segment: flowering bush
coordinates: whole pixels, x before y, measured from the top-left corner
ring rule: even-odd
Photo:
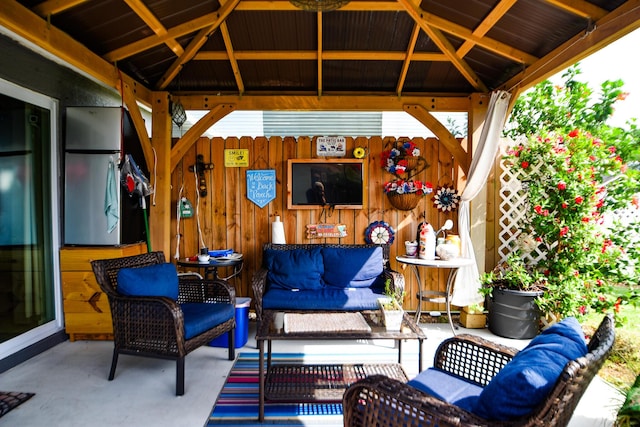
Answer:
[[[565,135],[560,133],[532,137],[509,148],[504,161],[522,184],[527,197],[524,220],[519,231],[520,251],[525,252],[536,251],[545,255],[536,261],[529,260],[536,271],[544,275],[546,291],[538,303],[543,312],[556,314],[561,317],[584,314],[593,306],[603,302],[605,288],[612,285],[598,267],[612,256],[614,249],[603,221],[603,213],[607,191],[604,182],[626,173],[627,167],[613,145],[608,144],[586,132],[575,130]]]
[[[410,141],[397,141],[392,148],[385,150],[381,154],[381,167],[393,174],[400,175],[408,172],[409,162],[408,157],[420,157],[420,150],[414,142]]]
[[[407,180],[397,179],[392,181],[384,183],[384,190],[385,194],[391,193],[406,194],[416,193],[420,195],[425,195],[430,194],[433,190],[433,186],[431,183],[417,180]]]

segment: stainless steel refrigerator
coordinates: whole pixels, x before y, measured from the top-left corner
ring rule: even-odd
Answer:
[[[121,107],[67,107],[66,112],[65,150],[64,213],[64,245],[117,245],[136,242],[145,240],[144,219],[139,199],[130,197],[120,184],[119,161],[124,153],[132,154],[144,173],[148,174],[139,141],[128,112]],[[112,201],[117,207],[118,218],[112,231],[107,230],[114,224],[108,223],[105,211],[105,201],[108,191],[108,178],[110,161],[114,163],[115,191],[116,197]]]

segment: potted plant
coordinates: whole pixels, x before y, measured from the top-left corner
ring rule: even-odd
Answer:
[[[546,281],[543,275],[526,263],[518,250],[508,257],[505,263],[496,267],[493,271],[482,274],[480,280],[482,285],[480,292],[487,297],[489,314],[488,321],[489,330],[496,335],[516,339],[531,339],[539,333],[541,312],[538,306],[538,300],[544,293]]]
[[[384,192],[387,196],[390,202],[396,209],[403,210],[410,210],[416,207],[421,197],[425,196],[433,191],[433,185],[427,181],[411,180],[395,179],[384,184]]]
[[[484,328],[486,325],[486,316],[484,313],[484,308],[483,304],[473,304],[464,307],[460,314],[460,323],[466,328],[473,329]]]
[[[394,290],[392,290],[390,284],[391,282],[388,278],[385,282],[385,297],[379,298],[378,303],[382,313],[382,317],[387,331],[400,331],[404,312],[402,308],[402,302],[404,293],[399,294]]]

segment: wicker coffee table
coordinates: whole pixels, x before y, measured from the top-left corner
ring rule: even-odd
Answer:
[[[344,376],[345,369],[348,375],[363,376],[380,373],[406,381],[406,376],[400,367],[402,354],[402,341],[411,339],[418,340],[418,370],[422,372],[422,347],[426,336],[410,315],[405,312],[401,331],[387,331],[381,323],[380,312],[376,310],[355,313],[335,312],[310,312],[299,313],[265,310],[256,334],[256,339],[259,351],[259,422],[264,421],[264,407],[265,397],[274,400],[283,400],[287,394],[294,397],[301,391],[294,389],[300,385],[291,384],[289,389],[283,388],[284,384],[266,384],[281,377],[282,368],[287,370],[287,366],[271,365],[272,342],[278,340],[333,340],[390,339],[396,341],[398,349],[398,357],[397,364],[348,365],[315,365],[315,370],[297,365],[296,373],[302,375],[315,375],[319,372],[324,372],[321,376],[332,370],[340,369]],[[321,390],[322,387],[314,387],[303,392],[304,400],[336,399],[335,395],[328,396],[326,390]],[[343,393],[352,380],[348,379],[338,381],[337,387],[342,389],[336,393]],[[265,340],[267,344],[265,371]],[[359,374],[352,374],[355,369]],[[293,369],[290,364],[288,369]],[[265,393],[268,388],[269,394]]]

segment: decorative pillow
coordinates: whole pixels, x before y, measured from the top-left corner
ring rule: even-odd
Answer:
[[[588,350],[580,324],[571,316],[548,328],[530,342],[528,346],[517,354],[491,381],[483,390],[478,399],[474,410],[476,414],[486,419],[495,420],[511,420],[528,414],[544,400],[555,384],[565,366],[569,361],[585,355]]]
[[[338,248],[324,247],[322,250],[325,268],[324,275],[324,281],[329,286],[344,288],[357,288],[370,287],[382,273],[384,266],[383,251],[381,247],[345,248]]]
[[[279,250],[267,249],[264,254],[265,264],[268,270],[267,277],[270,288],[307,290],[320,289],[323,287],[322,276],[324,272],[324,267],[322,258],[320,248],[306,249]]]
[[[121,295],[138,296],[163,296],[176,300],[178,296],[178,280],[177,271],[175,265],[171,263],[162,263],[143,267],[133,268],[123,268],[118,271],[117,280],[117,290]]]

